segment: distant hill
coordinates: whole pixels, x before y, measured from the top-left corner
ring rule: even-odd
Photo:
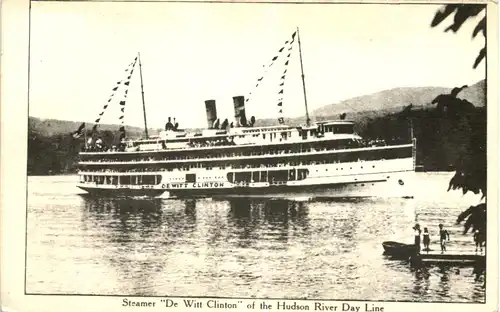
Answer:
[[[383,139],[387,141],[409,141],[410,129],[407,116],[411,116],[415,137],[419,143],[417,147],[417,163],[423,166],[425,170],[449,170],[458,160],[461,152],[467,145],[472,134],[471,129],[486,123],[485,94],[485,81],[481,81],[459,92],[459,97],[467,100],[475,106],[471,115],[477,120],[465,127],[469,117],[455,120],[430,103],[437,95],[449,93],[451,89],[434,87],[416,88],[398,88],[358,97],[322,107],[309,114],[312,120],[338,119],[341,113],[347,113],[346,119],[355,121],[355,130],[366,139]],[[39,175],[69,173],[76,172],[78,153],[83,145],[85,139],[74,140],[70,134],[79,128],[80,122],[29,117],[28,126],[28,156],[27,167],[29,175]],[[109,145],[119,140],[119,125],[104,124],[99,127],[100,137]],[[144,130],[138,127],[126,126],[127,137],[132,138],[143,137]],[[277,125],[276,118],[257,119],[256,126]],[[303,117],[285,119],[287,125],[298,125],[306,122]],[[95,124],[87,123],[87,134]],[[148,129],[151,134],[157,134],[159,129]],[[413,103],[411,110],[402,109]]]
[[[385,111],[389,112],[401,110],[404,107],[413,104],[413,107],[426,108],[430,106],[433,99],[440,94],[450,93],[451,88],[433,87],[404,87],[400,88],[396,88],[353,98],[336,103],[327,105],[313,111],[313,115],[317,117],[336,116],[346,112],[350,116],[355,115],[360,112],[372,112]],[[475,84],[466,88],[460,92],[459,97],[467,100],[477,107],[481,107],[485,105],[485,80],[481,80]]]
[[[367,118],[379,117],[388,114],[398,112],[411,103],[413,104],[414,109],[428,108],[431,104],[432,100],[438,95],[451,92],[451,88],[431,87],[406,87],[404,88],[396,88],[353,98],[334,104],[330,104],[315,110],[311,113],[311,119],[318,120],[337,119],[340,114],[346,113],[348,119],[358,122],[362,122]],[[36,130],[37,133],[44,136],[49,136],[60,134],[71,133],[77,129],[81,122],[66,121],[51,119],[42,119],[34,117],[29,117],[29,126]],[[482,80],[477,83],[461,91],[458,97],[466,99],[478,107],[485,106],[485,81]],[[131,138],[136,138],[144,135],[144,129],[138,127],[126,126],[127,136]],[[256,120],[256,126],[268,126],[277,124],[276,118],[264,118]],[[286,118],[285,122],[290,125],[297,125],[305,123],[305,117],[299,117],[297,118]],[[101,124],[98,129],[102,130],[117,131],[119,125]],[[158,133],[159,129],[147,129],[151,133]],[[91,129],[94,123],[87,123],[87,129]]]
[[[55,135],[64,134],[68,134],[74,132],[80,126],[82,122],[66,121],[62,120],[50,119],[42,119],[34,117],[29,117],[28,124],[31,129],[35,130],[37,134],[42,136],[49,137]],[[144,133],[144,129],[142,128],[130,126],[126,126],[126,131],[128,136],[132,138],[136,138],[142,136]],[[120,125],[104,124],[100,124],[98,129],[102,131],[118,131]],[[94,123],[86,123],[86,127],[89,131],[94,125]],[[156,133],[159,131],[156,129],[148,129],[148,132],[152,133]]]
[[[326,105],[311,112],[311,119],[318,121],[324,120],[337,119],[342,113],[346,113],[346,118],[362,124],[369,118],[381,117],[388,114],[399,112],[411,103],[414,110],[424,109],[433,107],[432,102],[437,95],[449,93],[453,88],[433,87],[401,87],[357,97],[342,101],[338,103]],[[462,90],[459,94],[459,98],[466,99],[477,107],[483,107],[485,104],[485,90],[486,84],[484,79],[475,84]],[[265,118],[263,119],[257,119],[256,126],[267,126],[276,124],[276,118]],[[285,123],[291,125],[297,125],[305,123],[305,117],[299,117],[297,118],[286,118]]]
[[[486,80],[482,80],[469,87],[464,89],[460,92],[458,97],[467,100],[473,104],[477,107],[482,107],[486,105]]]

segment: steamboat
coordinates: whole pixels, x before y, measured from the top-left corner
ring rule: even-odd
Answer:
[[[306,117],[306,122],[298,126],[286,125],[282,116],[274,126],[256,126],[256,117],[247,118],[245,108],[248,99],[243,96],[233,96],[234,112],[234,121],[230,123],[227,118],[221,122],[217,115],[216,100],[205,100],[207,123],[206,129],[195,131],[182,130],[176,121],[170,117],[163,130],[155,135],[148,134],[143,90],[142,97],[144,116],[145,137],[138,139],[127,139],[122,115],[119,143],[111,147],[98,137],[96,129],[108,103],[103,107],[88,139],[84,123],[74,134],[75,138],[85,134],[85,147],[79,154],[79,188],[95,195],[118,196],[205,197],[219,196],[236,197],[240,196],[275,197],[285,198],[312,197],[348,198],[355,197],[412,197],[411,181],[415,170],[416,141],[412,138],[407,142],[392,144],[381,142],[367,142],[355,132],[354,123],[345,119],[311,122],[307,108],[307,101],[298,28],[279,51],[288,53],[285,64],[287,65],[296,36],[298,41]],[[142,72],[139,54],[127,70],[128,80],[119,82],[114,91],[120,86],[128,86],[138,59],[142,89]],[[282,113],[283,97],[277,103],[278,112]],[[119,101],[123,111],[128,90],[125,90],[125,101]],[[286,67],[279,86],[283,88]],[[278,60],[276,55],[269,66]]]

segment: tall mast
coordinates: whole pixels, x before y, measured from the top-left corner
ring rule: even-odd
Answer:
[[[143,112],[145,131],[146,139],[148,139],[148,132],[147,123],[146,112],[144,96],[143,83],[142,71],[142,67],[140,57],[140,53],[138,53],[139,68],[141,85],[141,91],[143,108]]]
[[[306,112],[306,123],[308,127],[310,124],[310,119],[308,111],[307,100],[305,82],[305,78],[304,74],[302,58],[301,47],[300,37],[299,33],[299,29],[297,26],[297,36],[299,48],[300,61],[301,69],[302,84],[303,86],[304,100]]]

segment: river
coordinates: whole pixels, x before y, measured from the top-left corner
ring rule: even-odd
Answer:
[[[433,267],[421,270],[412,269],[407,263],[388,259],[383,254],[382,241],[393,240],[412,243],[412,227],[417,220],[422,227],[428,227],[432,235],[431,248],[439,249],[436,233],[438,223],[444,223],[451,235],[450,249],[474,249],[471,236],[462,234],[462,225],[454,225],[459,212],[480,200],[479,196],[445,191],[452,173],[417,173],[418,188],[413,199],[373,199],[342,201],[295,201],[243,199],[233,200],[113,199],[98,199],[86,196],[75,185],[77,176],[33,176],[28,179],[26,292],[33,294],[69,294],[238,297],[243,298],[273,298],[447,302],[485,302],[484,276],[471,268]]]

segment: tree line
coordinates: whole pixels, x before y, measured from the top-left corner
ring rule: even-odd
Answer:
[[[417,164],[427,171],[445,171],[456,170],[457,166],[466,161],[465,157],[474,157],[473,153],[468,152],[486,128],[486,111],[484,107],[477,107],[464,100],[463,107],[447,107],[443,105],[424,109],[415,109],[410,105],[401,111],[367,119],[357,125],[357,132],[364,138],[371,140],[382,140],[395,143],[409,143],[412,136],[417,139]],[[33,127],[29,127],[28,140],[28,175],[74,174],[77,168],[78,154],[84,144],[84,137],[75,140],[70,134],[56,134],[48,136],[41,134]],[[99,132],[99,136],[107,146],[114,144],[119,136],[119,131],[104,130]]]

